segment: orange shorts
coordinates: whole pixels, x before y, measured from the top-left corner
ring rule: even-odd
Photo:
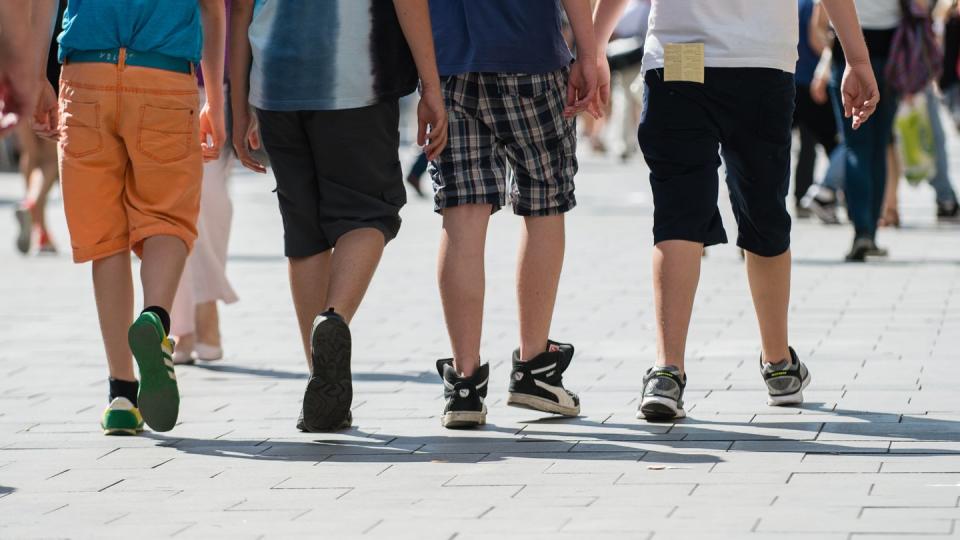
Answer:
[[[158,69],[102,63],[69,63],[63,67],[60,85],[60,172],[65,210],[75,263],[95,260],[131,250],[140,255],[143,241],[152,236],[164,235],[178,237],[190,248],[196,238],[203,165],[198,126],[199,96],[195,75]]]

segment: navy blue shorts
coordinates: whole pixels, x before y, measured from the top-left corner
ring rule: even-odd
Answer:
[[[685,240],[710,245],[727,242],[718,206],[720,155],[726,165],[729,193],[738,228],[737,245],[749,252],[768,257],[780,255],[789,249],[791,221],[785,204],[789,187],[795,87],[793,75],[776,69],[748,68],[707,68],[704,84],[663,81],[663,70],[649,70],[645,76],[644,111],[638,134],[640,147],[651,171],[650,178],[654,200],[654,242]]]

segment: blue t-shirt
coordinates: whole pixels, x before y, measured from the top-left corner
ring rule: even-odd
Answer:
[[[257,0],[253,17],[248,33],[252,52],[249,98],[250,103],[257,108],[276,111],[317,110],[338,110],[365,107],[389,100],[394,100],[415,90],[418,80],[416,67],[398,21],[393,2],[388,0]]]
[[[573,57],[562,35],[560,0],[429,0],[439,72],[443,76],[474,72],[520,73],[547,73],[569,65]]]
[[[73,51],[105,50],[123,48],[141,52],[154,52],[199,63],[202,49],[202,28],[198,0],[69,0],[63,22],[63,31],[60,36],[59,61],[64,62]]]
[[[798,61],[796,65],[795,79],[798,84],[809,85],[812,83],[817,64],[819,63],[819,57],[810,46],[808,29],[811,23],[815,0],[798,0],[799,14],[799,26]]]

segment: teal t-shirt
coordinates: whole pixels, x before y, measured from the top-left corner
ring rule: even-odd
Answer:
[[[59,37],[59,57],[61,64],[75,51],[107,50],[121,48],[142,52],[154,52],[199,63],[202,49],[202,28],[198,0],[69,0],[63,21],[63,30]]]

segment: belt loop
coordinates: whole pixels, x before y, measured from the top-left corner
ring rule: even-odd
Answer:
[[[123,47],[119,48],[118,63],[117,63],[119,72],[125,70],[126,63],[127,49]]]

